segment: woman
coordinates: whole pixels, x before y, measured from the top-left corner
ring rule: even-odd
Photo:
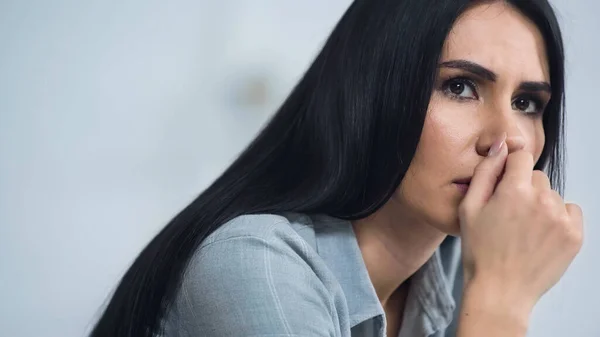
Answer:
[[[269,124],[242,155],[211,186],[178,215],[148,245],[125,274],[91,336],[451,336],[455,332],[448,327],[455,312],[456,336],[525,336],[530,312],[542,294],[557,282],[582,245],[582,211],[574,204],[565,204],[554,189],[561,191],[563,119],[563,48],[557,20],[546,0],[502,1],[434,0],[356,0],[345,13],[317,58]],[[457,260],[463,261],[464,270],[457,273]],[[462,255],[455,249],[461,236]]]

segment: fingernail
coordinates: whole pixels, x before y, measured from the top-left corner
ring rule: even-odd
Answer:
[[[488,157],[490,157],[495,156],[499,154],[502,147],[506,139],[506,133],[502,133],[504,134],[494,142],[490,148],[489,152],[488,153]]]

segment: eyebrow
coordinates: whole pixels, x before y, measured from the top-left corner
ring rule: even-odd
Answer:
[[[545,82],[523,82],[519,85],[518,89],[521,91],[532,92],[545,92],[549,94],[553,93],[552,92],[551,86],[549,83]]]
[[[491,82],[496,82],[497,76],[493,71],[489,70],[478,64],[470,61],[464,60],[450,60],[452,61],[447,61],[440,64],[439,66],[448,68],[461,69],[469,72],[475,75]]]
[[[483,79],[491,82],[495,82],[498,76],[492,71],[474,62],[466,60],[452,60],[441,63],[439,67],[458,69],[464,70],[473,74]],[[518,88],[520,91],[537,92],[546,92],[550,94],[552,91],[551,86],[548,82],[540,81],[541,82],[533,81],[527,81],[521,83]]]

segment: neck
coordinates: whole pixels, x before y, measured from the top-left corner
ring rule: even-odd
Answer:
[[[369,217],[353,222],[353,226],[364,261],[380,302],[385,307],[396,290],[429,260],[444,239],[446,235],[430,225],[410,216],[392,199],[386,205]]]

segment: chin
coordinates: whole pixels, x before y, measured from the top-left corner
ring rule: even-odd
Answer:
[[[439,231],[443,233],[454,237],[460,237],[460,228],[457,224],[456,226],[445,226],[442,228],[438,228]]]
[[[437,221],[431,221],[432,226],[436,228],[439,231],[447,235],[456,237],[460,237],[460,225],[458,216],[456,212],[452,212],[452,216],[447,216],[438,218]]]
[[[446,233],[447,235],[460,238],[461,237],[460,232],[461,231],[457,229],[457,230],[450,232]]]

